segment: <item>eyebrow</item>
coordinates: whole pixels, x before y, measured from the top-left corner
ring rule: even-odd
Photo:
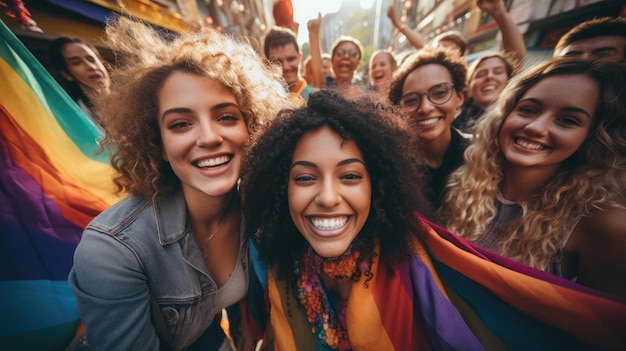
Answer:
[[[175,113],[187,113],[191,112],[191,109],[184,107],[176,107],[178,108],[173,108],[165,110],[161,116],[162,121],[168,114]],[[211,112],[222,109],[230,107],[234,107],[238,109],[240,108],[235,103],[229,102],[224,102],[226,103],[222,103],[212,106],[210,109]]]
[[[562,109],[560,111],[575,112],[581,113],[585,115],[590,119],[593,119],[591,114],[584,109],[576,107],[566,107]],[[528,98],[520,100],[520,103],[526,101],[530,101],[539,105],[544,105],[544,103],[543,102],[536,98]]]
[[[296,161],[290,166],[290,170],[299,165],[307,167],[317,168],[318,167],[315,163],[308,161]],[[342,166],[353,163],[360,163],[364,165],[365,166],[364,162],[360,159],[356,158],[350,158],[341,161],[337,163],[337,166]]]

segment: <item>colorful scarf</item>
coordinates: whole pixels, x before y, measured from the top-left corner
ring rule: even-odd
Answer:
[[[346,319],[349,340],[354,350],[488,350],[504,349],[517,350],[540,349],[554,350],[603,349],[622,349],[626,342],[626,334],[623,327],[626,323],[626,303],[558,277],[520,265],[476,247],[422,218],[426,229],[425,246],[415,241],[411,259],[397,266],[395,277],[389,277],[380,260],[375,260],[372,269],[374,276],[367,288],[363,286],[363,280],[354,283],[348,300]],[[275,271],[264,266],[253,246],[251,251],[253,267],[246,319],[254,331],[261,332],[267,320],[267,305],[274,336],[266,335],[265,345],[276,350],[331,350],[313,334],[304,309],[298,307],[293,293],[284,281],[276,279]],[[265,291],[266,301],[255,300],[254,296]]]

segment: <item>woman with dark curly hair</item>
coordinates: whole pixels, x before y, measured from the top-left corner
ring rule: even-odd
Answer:
[[[106,27],[108,44],[125,59],[113,73],[113,85],[110,94],[96,101],[105,131],[104,145],[112,148],[111,164],[116,171],[113,179],[119,190],[131,194],[95,218],[86,228],[75,253],[69,284],[76,295],[89,346],[94,350],[158,350],[160,344],[173,350],[190,349],[214,350],[228,348],[228,341],[220,327],[222,310],[238,302],[247,292],[247,242],[243,237],[241,208],[236,185],[239,179],[244,147],[250,134],[289,104],[281,73],[276,67],[267,67],[252,48],[209,29],[167,40],[146,25],[120,17],[118,23]]]
[[[410,136],[400,119],[383,111],[372,104],[347,100],[336,92],[326,90],[311,94],[306,107],[282,112],[252,144],[247,155],[241,183],[248,234],[252,237],[250,281],[246,312],[246,324],[256,339],[263,339],[262,350],[391,350],[454,349],[471,350],[521,348],[571,349],[588,343],[594,346],[620,342],[623,334],[617,326],[597,339],[584,328],[570,328],[572,318],[592,318],[580,315],[580,303],[589,306],[599,320],[626,321],[626,306],[591,294],[577,291],[565,280],[555,283],[493,263],[471,246],[441,228],[435,231],[428,221],[414,212],[424,205],[419,190],[416,149],[410,145]],[[508,322],[515,326],[514,331],[504,327]]]

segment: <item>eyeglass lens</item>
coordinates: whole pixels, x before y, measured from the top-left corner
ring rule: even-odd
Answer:
[[[346,55],[346,53],[349,57],[353,58],[357,58],[358,56],[358,51],[354,50],[352,50],[338,49],[336,52],[337,56],[342,57]]]
[[[430,102],[436,105],[440,105],[444,104],[449,101],[452,95],[453,86],[449,83],[440,83],[430,88],[427,93],[423,94],[415,93],[410,93],[403,96],[400,102],[402,108],[407,111],[412,111],[416,109],[421,103],[422,96],[425,94]]]

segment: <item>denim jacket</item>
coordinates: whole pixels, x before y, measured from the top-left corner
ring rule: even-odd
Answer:
[[[80,314],[86,328],[86,336],[91,350],[159,350],[159,340],[150,315],[150,295],[155,297],[170,333],[172,350],[185,349],[204,333],[222,309],[238,301],[245,295],[247,288],[247,244],[241,229],[240,258],[229,281],[218,289],[208,272],[192,229],[188,224],[186,207],[182,191],[172,195],[155,199],[129,196],[97,216],[86,228],[74,256],[74,265],[69,276],[69,284],[77,298]]]

